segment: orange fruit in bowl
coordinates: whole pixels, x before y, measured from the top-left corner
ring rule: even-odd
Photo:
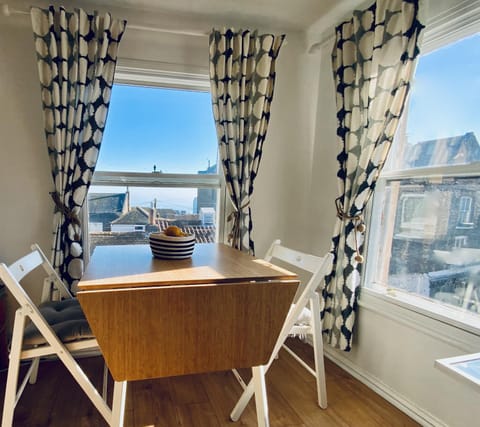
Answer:
[[[164,233],[168,236],[172,236],[177,237],[184,236],[184,234],[182,230],[177,226],[168,226],[164,231]]]

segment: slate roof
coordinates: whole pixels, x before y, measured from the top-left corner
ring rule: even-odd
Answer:
[[[156,211],[156,217],[166,218],[169,219],[173,218],[177,215],[177,211],[173,209],[163,208],[157,208]],[[142,207],[142,209],[143,209],[150,214],[153,210],[152,208],[148,207]]]
[[[145,225],[149,224],[149,216],[147,212],[143,209],[139,207],[134,207],[128,212],[122,215],[117,219],[111,222],[116,225],[120,224],[137,225]]]
[[[88,193],[88,202],[90,215],[95,214],[114,213],[121,214],[123,211],[126,199],[126,193]]]
[[[407,167],[423,167],[441,165],[466,164],[480,161],[480,147],[478,141],[473,132],[469,132],[463,135],[419,142],[406,148],[405,155],[405,163]]]
[[[89,216],[89,222],[96,223],[101,223],[105,225],[108,225],[119,217],[120,213],[90,213]]]

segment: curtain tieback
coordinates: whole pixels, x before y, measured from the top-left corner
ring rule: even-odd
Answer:
[[[232,229],[228,235],[228,242],[231,243],[231,241],[238,242],[240,238],[240,212],[244,209],[249,206],[250,202],[251,201],[247,201],[244,205],[230,213],[227,218],[227,222],[229,222],[233,221]]]
[[[55,204],[55,212],[60,212],[74,224],[80,227],[81,223],[77,215],[73,210],[69,208],[61,201],[59,193],[56,191],[49,193],[51,196]],[[75,239],[78,240],[80,239],[79,233],[75,233]]]
[[[352,216],[348,215],[344,212],[340,197],[335,199],[335,203],[337,212],[337,216],[340,220],[345,221],[351,221],[354,223],[355,231],[354,235],[355,247],[356,255],[354,259],[359,263],[364,263],[364,257],[360,254],[358,245],[357,236],[357,232],[364,233],[366,229],[365,224],[363,220],[363,214],[361,213],[357,215]]]

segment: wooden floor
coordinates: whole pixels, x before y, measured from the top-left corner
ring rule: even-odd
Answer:
[[[301,367],[292,357],[282,350],[279,359],[274,362],[267,376],[267,386],[271,427],[396,426],[419,426],[415,422],[334,364],[326,360],[328,400],[328,409],[322,411],[316,403],[314,378]],[[229,422],[229,414],[241,393],[241,388],[230,371],[207,374],[128,383],[125,426],[130,427],[182,427],[257,426],[253,399],[237,423]],[[41,363],[37,384],[27,387],[15,411],[14,426],[31,427],[105,427],[106,423],[63,366],[56,361]],[[82,366],[100,389],[103,365],[101,357],[81,360]],[[310,346],[295,340],[290,343],[311,365],[313,353]],[[3,403],[6,373],[2,371],[0,375],[1,397]]]

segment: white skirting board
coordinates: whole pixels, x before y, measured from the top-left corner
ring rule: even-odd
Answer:
[[[400,410],[422,425],[428,427],[448,427],[446,424],[428,412],[418,406],[394,390],[366,371],[353,364],[350,360],[342,356],[328,347],[328,344],[324,349],[325,356],[334,363],[371,389]]]

